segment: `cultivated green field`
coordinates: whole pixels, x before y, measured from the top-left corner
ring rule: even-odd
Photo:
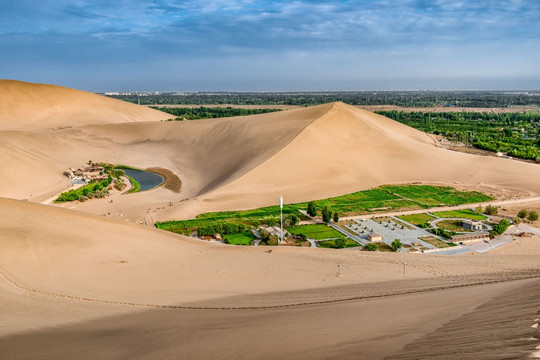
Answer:
[[[483,220],[487,218],[487,216],[478,213],[472,210],[468,209],[463,209],[465,210],[457,210],[442,212],[436,212],[432,214],[440,218],[464,218],[474,220]]]
[[[303,225],[297,226],[293,228],[288,228],[287,231],[292,234],[295,235],[305,234],[308,238],[316,240],[321,240],[335,238],[339,238],[344,237],[343,235],[334,229],[326,225],[322,224],[315,224],[313,225]]]
[[[252,241],[256,238],[250,231],[239,233],[226,235],[225,238],[228,239],[229,243],[235,245],[250,245]]]
[[[340,217],[399,210],[423,209],[439,205],[454,205],[494,200],[483,193],[459,191],[450,187],[422,185],[386,185],[374,189],[357,192],[341,196],[316,201],[319,212],[325,206],[330,206],[333,212],[338,212]],[[206,226],[212,224],[232,223],[255,227],[261,224],[278,224],[280,211],[279,206],[271,206],[252,210],[239,211],[211,212],[198,215],[196,219],[161,222],[156,223],[156,227],[173,232],[187,234],[197,230],[198,226]],[[298,210],[307,210],[307,202],[284,205],[283,215],[294,214],[301,219],[306,219]]]
[[[436,218],[432,216],[431,215],[422,213],[423,214],[416,214],[399,216],[397,217],[412,224],[418,226],[420,226]]]

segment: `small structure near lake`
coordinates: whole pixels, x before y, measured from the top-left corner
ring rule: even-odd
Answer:
[[[88,166],[84,166],[76,170],[71,167],[63,173],[72,181],[72,184],[82,184],[89,183],[93,181],[97,181],[106,180],[109,175],[104,171],[104,167],[95,162],[91,162]]]

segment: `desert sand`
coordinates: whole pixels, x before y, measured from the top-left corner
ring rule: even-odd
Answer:
[[[10,103],[2,118],[0,157],[4,166],[0,184],[0,301],[3,305],[0,326],[0,358],[161,358],[180,357],[203,358],[378,358],[419,352],[417,344],[429,349],[429,336],[454,320],[468,323],[470,315],[505,299],[509,292],[529,306],[530,288],[539,289],[540,259],[536,237],[527,238],[526,250],[499,250],[493,253],[457,256],[369,253],[363,251],[280,247],[270,253],[259,247],[235,247],[201,241],[144,226],[155,220],[196,215],[199,211],[248,208],[272,204],[281,191],[290,202],[341,194],[391,182],[422,181],[499,189],[510,197],[540,194],[540,165],[458,153],[437,148],[429,136],[385,118],[339,103],[248,117],[180,122],[159,122],[165,114],[112,100],[69,89],[6,81],[0,83],[0,94],[19,94],[18,103]],[[160,188],[142,193],[116,196],[111,204],[108,199],[61,205],[39,204],[71,185],[61,173],[69,166],[78,166],[90,159],[147,168],[164,168],[181,179],[181,188]],[[45,101],[34,110],[25,104],[45,97],[70,100],[59,110]],[[48,118],[39,117],[48,110]]]

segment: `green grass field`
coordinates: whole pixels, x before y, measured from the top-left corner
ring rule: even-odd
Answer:
[[[324,248],[337,248],[335,244],[335,240],[328,240],[324,241],[320,241],[319,243],[319,247]],[[354,241],[350,239],[346,239],[346,248],[349,247],[356,247],[360,246],[359,244]]]
[[[476,192],[466,192],[447,187],[423,185],[386,185],[374,189],[357,192],[341,196],[316,201],[319,211],[325,206],[330,206],[332,211],[340,213],[340,217],[372,213],[400,210],[423,209],[442,204],[450,205],[486,201],[493,200],[489,196]],[[280,211],[279,206],[271,206],[251,210],[202,213],[192,220],[179,220],[156,223],[156,227],[173,232],[185,234],[209,223],[240,223],[250,226],[271,222],[278,223]],[[283,212],[284,216],[293,213],[301,219],[305,217],[298,211],[307,209],[307,202],[284,205]]]
[[[408,215],[398,216],[398,219],[399,218],[410,223],[414,225],[419,226],[432,220],[436,218],[428,214],[411,214],[413,215]]]
[[[487,216],[475,212],[475,211],[468,209],[466,209],[462,210],[457,210],[442,212],[436,212],[432,214],[440,218],[464,218],[474,220],[483,220],[487,218]]]
[[[456,232],[470,232],[472,231],[464,228],[463,228],[461,220],[441,220],[436,223],[436,226],[443,229]]]
[[[256,238],[250,231],[246,231],[246,232],[225,235],[225,238],[228,239],[230,244],[237,245],[250,245],[252,241],[256,239]]]
[[[293,228],[288,228],[287,231],[294,235],[305,234],[309,238],[316,240],[321,240],[335,238],[339,238],[344,237],[343,235],[334,229],[326,225],[322,224],[316,224],[312,225],[305,225],[297,226]]]

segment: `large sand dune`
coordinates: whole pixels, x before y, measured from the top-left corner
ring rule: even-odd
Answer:
[[[145,107],[138,106],[121,101],[78,90],[53,85],[29,83],[11,80],[0,80],[0,130],[13,129],[28,129],[77,126],[84,124],[113,123],[139,121],[156,121],[168,119],[173,116]]]
[[[235,247],[207,243],[140,225],[133,222],[191,216],[201,211],[255,207],[274,203],[280,192],[291,202],[347,193],[390,182],[427,181],[477,187],[481,185],[540,194],[540,165],[457,153],[438,148],[427,135],[380,116],[339,103],[248,117],[180,122],[159,122],[164,114],[82,92],[57,87],[1,81],[0,93],[12,101],[0,107],[0,160],[3,165],[0,187],[0,299],[3,308],[0,326],[0,358],[157,358],[184,355],[194,358],[254,358],[378,358],[395,353],[413,340],[424,345],[430,332],[474,310],[479,304],[489,304],[507,291],[526,295],[528,286],[538,286],[534,279],[521,282],[496,282],[539,276],[540,262],[534,236],[523,247],[488,255],[446,256],[370,253],[352,250],[276,248],[270,253],[261,247]],[[78,166],[90,159],[143,167],[158,167],[170,170],[183,181],[180,193],[161,188],[137,194],[115,196],[113,204],[107,199],[58,206],[37,204],[70,186],[62,171],[69,166]],[[336,276],[337,264],[341,264],[341,276]],[[422,353],[413,345],[411,354]]]

